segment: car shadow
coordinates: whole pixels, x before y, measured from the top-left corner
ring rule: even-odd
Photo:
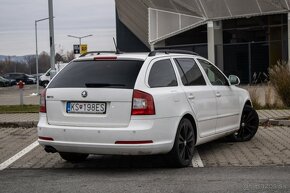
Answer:
[[[60,159],[56,167],[59,168],[69,168],[92,169],[132,169],[153,168],[157,169],[160,168],[177,168],[172,164],[172,160],[166,155],[141,155],[137,156],[121,155],[90,155],[85,161],[78,163],[71,163]],[[233,145],[236,143],[229,142],[224,138],[195,147],[201,155],[210,153],[213,151],[218,151],[218,149]],[[201,156],[201,160],[203,160],[203,156]],[[188,166],[192,168],[192,165]]]
[[[125,169],[132,168],[130,169],[147,168],[174,168],[172,164],[165,155],[143,155],[138,156],[116,155],[90,155],[84,162],[76,163],[71,163],[63,160],[63,161],[58,163],[58,168],[69,168],[92,169]]]

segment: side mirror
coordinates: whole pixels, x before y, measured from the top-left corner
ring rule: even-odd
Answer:
[[[230,75],[229,77],[229,81],[231,85],[239,85],[240,83],[240,79],[235,75]]]

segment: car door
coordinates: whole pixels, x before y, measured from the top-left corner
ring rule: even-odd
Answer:
[[[154,96],[154,101],[156,112],[156,118],[160,118],[179,117],[183,110],[184,112],[183,106],[183,102],[184,94],[182,89],[178,85],[177,77],[170,58],[164,58],[160,59],[156,59],[151,62],[149,66],[147,77],[148,82],[147,83],[150,88],[147,92]]]
[[[218,114],[216,129],[216,134],[221,133],[229,131],[235,129],[239,127],[239,98],[236,94],[233,89],[233,86],[230,85],[228,80],[225,76],[219,69],[209,62],[203,59],[199,58],[197,59],[200,64],[205,72],[215,92],[215,96],[217,101],[217,116]]]
[[[215,134],[217,113],[215,92],[213,90],[211,86],[207,84],[205,80],[199,67],[193,58],[174,58],[174,61],[178,69],[180,77],[182,81],[182,87],[185,93],[186,93],[186,97],[190,106],[196,117],[199,137],[201,138],[209,136]]]

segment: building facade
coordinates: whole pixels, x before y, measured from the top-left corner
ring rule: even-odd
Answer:
[[[115,0],[116,4],[117,38],[117,42],[120,49],[124,51],[146,51],[163,48],[172,49],[182,49],[194,51],[210,60],[222,69],[226,75],[233,74],[238,75],[243,83],[253,83],[263,81],[267,78],[268,70],[269,66],[276,64],[278,60],[283,60],[287,61],[289,56],[289,46],[288,42],[289,32],[289,23],[290,19],[288,16],[290,0],[185,0]]]

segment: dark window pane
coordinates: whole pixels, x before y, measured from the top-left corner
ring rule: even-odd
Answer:
[[[67,65],[53,80],[49,86],[49,88],[54,88],[83,87],[108,88],[118,88],[133,89],[135,84],[136,79],[143,63],[143,61],[129,61],[111,60],[109,61],[85,61],[73,62]]]
[[[161,60],[154,63],[151,69],[148,82],[151,88],[152,87],[162,87],[177,86],[177,81],[174,70],[171,63],[169,59],[165,60]]]
[[[205,81],[201,72],[199,68],[193,59],[187,58],[177,58],[179,59],[175,59],[182,81],[185,86],[191,86],[202,85],[206,85]]]
[[[198,60],[202,67],[205,71],[212,85],[220,86],[224,86],[224,85],[228,86],[229,85],[227,80],[223,74],[214,66],[208,62],[204,60],[198,59]]]

